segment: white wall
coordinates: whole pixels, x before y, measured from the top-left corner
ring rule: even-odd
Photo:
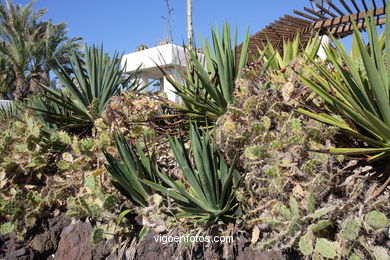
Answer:
[[[9,106],[12,102],[13,101],[7,100],[0,100],[0,108],[5,108]]]

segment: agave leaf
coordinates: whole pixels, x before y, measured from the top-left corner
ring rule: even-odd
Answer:
[[[98,48],[94,46],[88,47],[86,44],[84,50],[84,56],[73,50],[70,60],[71,74],[66,70],[58,60],[54,72],[61,82],[62,85],[69,94],[65,95],[63,90],[59,89],[55,90],[44,86],[45,92],[44,98],[59,108],[54,111],[47,106],[38,106],[37,102],[33,102],[31,108],[34,111],[38,111],[37,116],[41,117],[45,120],[49,118],[50,124],[70,130],[80,132],[91,129],[94,121],[102,112],[110,101],[112,96],[117,95],[125,86],[130,85],[128,89],[135,89],[138,87],[136,83],[135,76],[136,72],[123,79],[123,69],[121,69],[121,57],[116,53],[110,58],[107,53],[103,53],[103,47]],[[78,119],[90,122],[88,124],[75,124],[71,123]]]
[[[218,28],[211,30],[212,42],[200,40],[205,61],[204,65],[199,51],[192,49],[187,49],[188,57],[186,73],[179,72],[184,84],[171,77],[165,72],[163,68],[160,68],[166,78],[174,87],[177,93],[185,103],[181,106],[173,105],[174,108],[202,123],[210,122],[214,121],[225,112],[228,104],[232,99],[236,79],[240,77],[248,58],[249,34],[247,30],[240,54],[237,51],[237,31],[236,29],[232,40],[230,28],[228,24],[224,24],[221,33]]]
[[[390,18],[386,17],[386,29],[379,38],[378,36],[375,19],[371,10],[366,18],[369,45],[366,45],[356,23],[352,20],[354,31],[354,40],[352,56],[348,55],[343,45],[332,36],[332,40],[337,49],[325,48],[329,63],[336,69],[331,73],[311,59],[318,71],[308,70],[314,79],[310,79],[301,75],[300,77],[305,84],[322,97],[329,107],[328,116],[324,113],[316,114],[300,109],[299,111],[319,121],[339,127],[347,134],[360,139],[370,145],[370,147],[352,148],[333,148],[328,151],[332,153],[341,154],[372,154],[371,159],[382,157],[389,153],[390,135],[389,68],[385,65],[388,60],[389,49],[383,50],[387,45],[382,43],[388,38]],[[337,114],[345,118],[344,122],[332,118],[331,114]],[[359,67],[354,59],[361,59],[364,67]],[[385,10],[390,11],[388,5]]]
[[[117,133],[115,136],[115,141],[118,152],[121,158],[122,163],[106,152],[104,153],[108,163],[106,167],[109,172],[113,176],[115,185],[119,190],[122,193],[130,199],[136,202],[136,204],[146,207],[148,204],[147,202],[152,193],[150,187],[144,183],[145,180],[156,181],[157,172],[153,171],[154,158],[148,158],[139,146],[134,147],[127,142],[122,135]]]

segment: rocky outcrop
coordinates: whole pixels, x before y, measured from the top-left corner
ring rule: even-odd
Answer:
[[[264,252],[252,249],[248,238],[242,234],[237,237],[232,245],[208,244],[200,244],[195,246],[172,243],[163,244],[155,240],[156,233],[150,230],[145,237],[138,243],[131,238],[127,239],[128,243],[120,243],[114,238],[107,240],[103,240],[97,244],[93,244],[91,240],[92,225],[86,222],[80,221],[73,223],[68,218],[63,215],[58,216],[47,220],[38,228],[42,231],[38,235],[33,235],[25,241],[18,240],[14,234],[0,235],[0,259],[9,260],[39,260],[43,259],[68,260],[101,260],[106,259],[111,260],[144,259],[142,260],[167,259],[235,259],[244,260],[248,259],[269,260],[285,260],[286,258],[281,251],[274,251]],[[299,259],[299,255],[289,252],[287,259]]]
[[[91,242],[90,235],[92,231],[92,226],[84,222],[79,221],[74,224],[68,226],[62,230],[59,243],[57,252],[55,254],[55,260],[67,260],[71,259],[88,260],[92,259],[92,254],[94,247],[93,243]]]

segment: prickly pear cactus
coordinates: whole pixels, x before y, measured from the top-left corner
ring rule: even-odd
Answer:
[[[357,177],[361,170],[341,157],[312,151],[323,150],[331,146],[337,133],[335,129],[307,118],[295,112],[295,107],[305,102],[311,102],[321,106],[321,101],[307,89],[301,88],[295,77],[287,72],[263,84],[259,81],[241,79],[237,83],[234,103],[229,106],[227,113],[217,121],[217,140],[225,157],[231,160],[238,156],[238,166],[246,176],[237,196],[244,212],[242,222],[252,230],[256,227],[256,244],[260,249],[295,250],[299,254],[316,259],[369,259],[389,251],[389,247],[383,247],[383,240],[388,222],[390,205],[387,194],[384,198],[377,198],[371,205],[363,205],[371,182]],[[337,177],[332,177],[343,169],[347,174]]]

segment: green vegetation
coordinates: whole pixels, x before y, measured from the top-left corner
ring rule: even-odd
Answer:
[[[195,164],[191,165],[189,154],[183,142],[178,140],[170,140],[170,145],[176,160],[183,175],[185,183],[188,183],[188,187],[180,180],[172,180],[168,174],[157,171],[159,176],[168,188],[147,180],[144,182],[155,189],[167,195],[180,205],[181,211],[176,216],[200,219],[204,221],[214,222],[220,218],[228,217],[237,206],[234,202],[235,196],[235,191],[238,187],[240,180],[239,174],[235,168],[235,162],[229,167],[219,153],[215,144],[206,132],[202,137],[194,125],[191,125],[190,136],[193,160]]]
[[[74,78],[67,71],[61,64],[58,64],[58,68],[55,72],[65,90],[65,91],[54,90],[48,87],[44,87],[46,91],[45,97],[33,101],[33,108],[48,124],[54,124],[57,128],[61,128],[78,131],[89,130],[93,125],[94,120],[100,116],[109,102],[112,96],[118,95],[122,90],[126,89],[130,90],[136,87],[133,74],[124,78],[123,76],[123,69],[120,67],[121,57],[116,53],[110,58],[107,53],[104,53],[102,48],[91,47],[85,46],[83,55],[77,53],[73,50],[70,62],[70,70]]]
[[[152,194],[151,189],[141,181],[147,180],[155,182],[156,178],[155,166],[151,160],[142,150],[138,142],[134,147],[127,142],[122,135],[117,134],[115,138],[116,147],[123,162],[123,164],[119,162],[113,157],[106,153],[105,155],[107,159],[108,163],[107,167],[109,171],[114,178],[113,184],[128,198],[137,204],[143,207],[147,207],[149,198]]]
[[[279,51],[269,44],[263,50],[259,50],[260,55],[265,62],[269,62],[269,69],[278,71],[286,68],[297,59],[300,55],[314,59],[316,56],[320,47],[320,43],[318,35],[303,44],[301,43],[301,39],[299,34],[291,41],[283,40],[283,46],[282,51]]]
[[[299,37],[285,42],[282,53],[270,45],[265,46],[254,63],[248,63],[248,32],[240,50],[226,23],[221,32],[212,29],[212,44],[202,40],[202,49],[188,48],[187,72],[182,74],[184,82],[168,77],[183,101],[180,105],[167,100],[164,95],[140,91],[137,85],[137,74],[124,76],[119,53],[110,56],[101,48],[86,45],[83,51],[79,49],[78,38],[68,39],[64,25],[39,20],[45,10],[33,11],[32,4],[15,6],[9,1],[0,5],[0,98],[21,100],[0,111],[0,232],[6,238],[15,236],[22,241],[29,241],[48,229],[41,224],[59,216],[90,223],[94,228],[89,237],[97,245],[113,245],[112,249],[131,254],[150,230],[160,234],[184,234],[227,235],[249,238],[252,248],[260,250],[271,249],[305,259],[389,259],[388,239],[390,212],[388,185],[390,138],[390,113],[388,67],[389,25],[379,37],[372,16],[366,18],[369,44],[365,44],[356,26],[352,53],[348,54],[342,44],[333,39],[334,46],[326,49],[328,60],[321,60],[315,56],[319,47],[318,36],[301,46]],[[60,79],[58,83],[50,81],[51,71]],[[226,243],[216,248],[221,252],[232,245]],[[184,243],[185,250],[195,250],[192,244]],[[199,56],[200,52],[204,54],[205,68]]]
[[[45,9],[33,10],[34,1],[24,6],[20,5],[14,5],[10,0],[6,0],[5,4],[0,4],[0,59],[7,63],[5,68],[8,76],[14,75],[12,80],[10,79],[6,80],[7,85],[2,85],[2,93],[13,96],[17,99],[21,100],[31,94],[42,90],[40,84],[50,85],[50,72],[55,64],[56,59],[61,61],[62,66],[66,66],[67,62],[66,59],[69,55],[71,50],[77,50],[80,38],[68,38],[65,24],[53,24],[52,22],[40,21],[40,18],[48,11]],[[2,73],[6,71],[2,70]]]
[[[334,68],[334,72],[330,72],[316,63],[317,70],[308,69],[314,78],[310,79],[301,76],[303,82],[324,99],[330,110],[318,114],[310,111],[301,109],[300,111],[322,122],[336,126],[349,135],[355,137],[368,144],[370,147],[348,148],[333,148],[328,151],[333,153],[354,154],[374,154],[373,159],[388,155],[390,148],[390,121],[389,76],[387,64],[390,54],[387,48],[383,50],[380,46],[374,18],[372,14],[366,19],[369,42],[368,46],[364,43],[363,38],[355,23],[354,26],[356,44],[353,52],[355,57],[361,57],[362,64],[353,60],[347,53],[344,46],[335,39],[333,41],[337,50],[326,49],[328,59]],[[390,33],[387,26],[384,36]],[[342,119],[333,116],[338,114]],[[390,22],[390,17],[385,21]]]
[[[235,82],[240,76],[248,58],[249,35],[247,31],[240,54],[238,51],[237,40],[237,32],[234,33],[234,37],[232,40],[231,31],[229,25],[225,24],[222,29],[222,36],[217,28],[211,31],[212,35],[212,45],[207,41],[201,39],[202,45],[202,53],[204,56],[204,61],[200,57],[200,53],[195,49],[187,49],[189,54],[188,60],[187,73],[181,75],[184,79],[184,84],[181,84],[178,80],[165,75],[170,83],[174,86],[178,95],[182,98],[184,105],[176,104],[171,104],[173,108],[194,118],[201,121],[207,120],[213,122],[224,113],[228,105],[232,100],[232,94],[235,89]]]

